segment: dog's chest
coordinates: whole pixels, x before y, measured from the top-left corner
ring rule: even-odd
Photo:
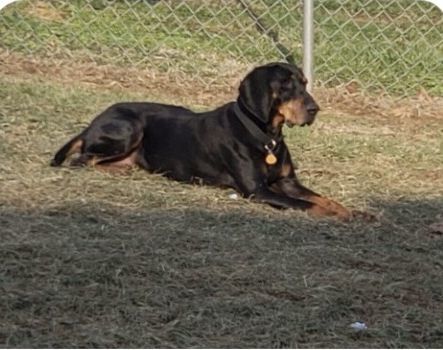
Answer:
[[[275,158],[275,163],[269,164],[267,157],[267,154],[264,155],[262,165],[262,170],[266,177],[268,183],[272,183],[282,178],[285,178],[292,175],[294,168],[291,161],[289,153],[285,145],[282,145],[273,155]]]

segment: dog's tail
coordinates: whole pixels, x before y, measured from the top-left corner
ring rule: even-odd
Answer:
[[[76,153],[80,152],[84,142],[82,138],[82,134],[79,134],[72,139],[61,148],[59,149],[52,160],[51,159],[50,165],[54,167],[59,166],[64,162],[66,158],[75,153]]]

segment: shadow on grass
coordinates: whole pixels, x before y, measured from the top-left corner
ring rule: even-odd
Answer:
[[[375,208],[382,213],[382,222],[389,227],[392,226],[397,230],[404,233],[406,239],[408,235],[412,238],[418,238],[417,234],[424,235],[421,237],[425,239],[426,233],[429,233],[429,225],[438,221],[443,220],[443,197],[432,200],[416,200],[404,199],[400,201],[390,202],[382,200],[372,200],[371,206]]]
[[[373,206],[385,210],[385,218],[375,225],[358,222],[345,225],[329,221],[315,221],[288,213],[266,216],[249,212],[217,212],[201,209],[172,210],[162,209],[123,213],[121,209],[96,203],[29,212],[4,208],[0,214],[0,223],[3,232],[1,246],[0,345],[10,347],[324,347],[435,347],[441,345],[443,322],[442,314],[434,312],[443,308],[441,271],[443,239],[429,235],[423,228],[442,212],[441,202],[377,203]],[[354,333],[348,324],[359,320],[365,321],[370,328],[364,333]]]

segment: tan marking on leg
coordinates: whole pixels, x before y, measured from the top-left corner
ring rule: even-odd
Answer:
[[[309,214],[316,217],[333,217],[339,220],[344,221],[348,221],[352,219],[352,213],[348,211],[344,212],[338,212],[324,207],[316,204],[313,204],[315,205],[311,208],[307,210],[308,214]]]
[[[287,177],[293,173],[293,167],[288,163],[284,163],[286,164],[283,164],[281,169],[280,176],[283,178]]]
[[[112,161],[105,164],[107,165],[115,167],[132,167],[136,165],[137,164],[138,150],[139,149],[135,149],[135,150],[125,157],[116,161]]]
[[[102,163],[99,161],[94,164],[94,166],[96,169],[105,171],[113,173],[123,174],[127,174],[131,169],[137,165],[138,152],[138,148],[133,151],[127,156],[121,159],[114,161],[110,161]]]
[[[303,196],[303,199],[305,199],[308,201],[324,208],[328,211],[334,212],[337,217],[341,219],[347,220],[351,218],[353,213],[340,204],[328,198],[316,195],[311,195],[309,196]]]
[[[82,139],[78,139],[72,144],[70,148],[66,154],[65,158],[67,159],[68,158],[74,154],[76,153],[80,153],[81,152],[81,148],[83,145],[83,141]]]
[[[137,164],[137,160],[138,152],[143,136],[143,134],[139,134],[141,135],[131,148],[131,151],[125,155],[126,154],[120,154],[109,156],[104,157],[94,156],[89,160],[87,162],[88,165],[94,166],[101,165],[105,166],[122,167],[133,166]]]
[[[308,209],[307,212],[310,215],[317,217],[331,217],[336,216],[336,213],[325,208],[319,205],[314,204],[314,206]]]

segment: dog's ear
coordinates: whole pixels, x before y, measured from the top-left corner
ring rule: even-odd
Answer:
[[[272,68],[267,66],[262,66],[251,71],[243,80],[240,84],[238,102],[263,123],[268,123],[272,106],[272,99],[273,91],[275,91],[271,85],[272,72]]]

